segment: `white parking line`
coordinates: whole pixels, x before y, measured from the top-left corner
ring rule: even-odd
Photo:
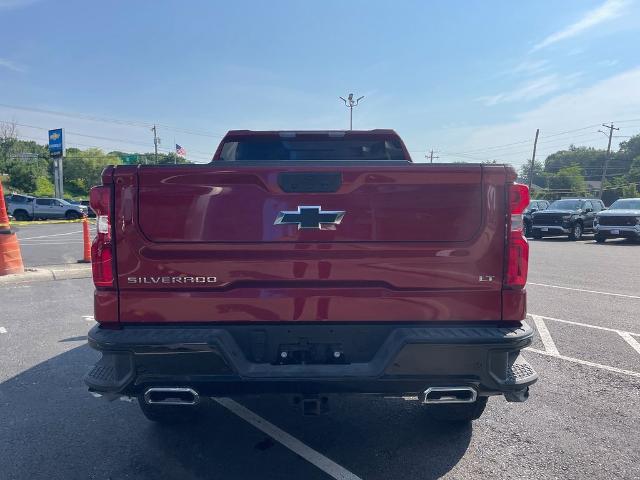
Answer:
[[[75,234],[82,233],[82,229],[78,231],[68,232],[64,233],[54,234],[45,235],[33,237],[23,238],[18,237],[18,240],[22,241],[27,240],[31,240],[36,239],[53,237],[69,235]]]
[[[0,334],[6,334],[7,332],[6,328],[4,327],[0,327]]]
[[[361,480],[361,478],[304,444],[296,438],[287,433],[237,402],[229,398],[214,398],[215,401],[236,415],[271,437],[333,478],[343,480]]]
[[[569,287],[554,285],[538,283],[531,282],[527,282],[527,285],[532,285],[553,288],[568,290],[573,291],[577,291],[586,293],[606,295],[619,297],[636,299],[640,299],[640,296],[623,294],[608,292],[596,291]]]
[[[537,330],[540,337],[544,345],[546,352],[550,355],[555,356],[559,356],[560,354],[546,326],[542,317],[537,315],[531,315],[536,325]]]
[[[560,355],[554,355],[542,350],[537,349],[530,347],[525,348],[526,351],[537,353],[543,355],[552,357],[579,364],[593,367],[608,371],[609,371],[626,375],[640,378],[640,372],[632,371],[588,361],[583,360],[571,357]]]
[[[636,333],[617,329],[612,328],[572,321],[539,315],[535,315],[531,314],[532,318],[536,316],[545,320],[547,320],[585,327],[595,329],[613,332],[621,335],[623,334],[627,334],[635,336],[640,336],[640,333]]]
[[[55,242],[20,242],[20,246],[37,246],[58,245],[82,244],[84,243],[81,239],[77,241]]]
[[[633,349],[640,354],[640,343],[633,338],[630,333],[626,332],[618,332],[619,334]]]
[[[95,320],[93,315],[83,315],[82,317],[85,321],[90,322],[96,321]]]

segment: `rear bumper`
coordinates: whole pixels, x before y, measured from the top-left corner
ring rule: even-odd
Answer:
[[[207,327],[132,326],[112,331],[96,326],[89,333],[89,345],[102,353],[102,357],[84,379],[92,391],[133,396],[153,386],[186,386],[208,396],[265,393],[325,393],[418,394],[431,386],[473,386],[481,396],[504,394],[508,400],[521,401],[525,399],[528,387],[538,379],[537,374],[519,353],[531,343],[533,332],[529,324],[516,322],[507,327],[486,324],[445,326],[385,325],[376,324],[360,325],[219,325]],[[325,358],[321,363],[287,363],[300,354]]]

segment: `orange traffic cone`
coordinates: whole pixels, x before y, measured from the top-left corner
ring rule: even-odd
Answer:
[[[17,237],[15,233],[12,233],[6,208],[1,179],[0,182],[0,276],[24,272],[24,267]]]
[[[78,259],[78,263],[91,263],[91,243],[90,239],[88,218],[86,214],[85,214],[82,221],[83,229],[83,259],[79,260]]]

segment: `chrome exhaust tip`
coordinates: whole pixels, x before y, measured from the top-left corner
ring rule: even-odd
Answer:
[[[476,401],[477,397],[477,392],[474,388],[465,386],[459,386],[457,387],[431,387],[424,391],[423,403],[428,404],[440,404],[463,403],[472,403]]]
[[[144,399],[145,403],[150,404],[175,405],[196,405],[199,401],[199,396],[197,392],[191,388],[181,387],[154,387],[146,390],[144,394]]]

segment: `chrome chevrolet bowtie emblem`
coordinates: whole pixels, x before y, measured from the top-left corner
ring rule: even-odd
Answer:
[[[345,214],[345,211],[323,211],[320,206],[298,206],[298,211],[282,211],[278,213],[274,225],[291,224],[297,224],[298,229],[316,229],[331,230],[335,229],[335,225],[340,224]]]

